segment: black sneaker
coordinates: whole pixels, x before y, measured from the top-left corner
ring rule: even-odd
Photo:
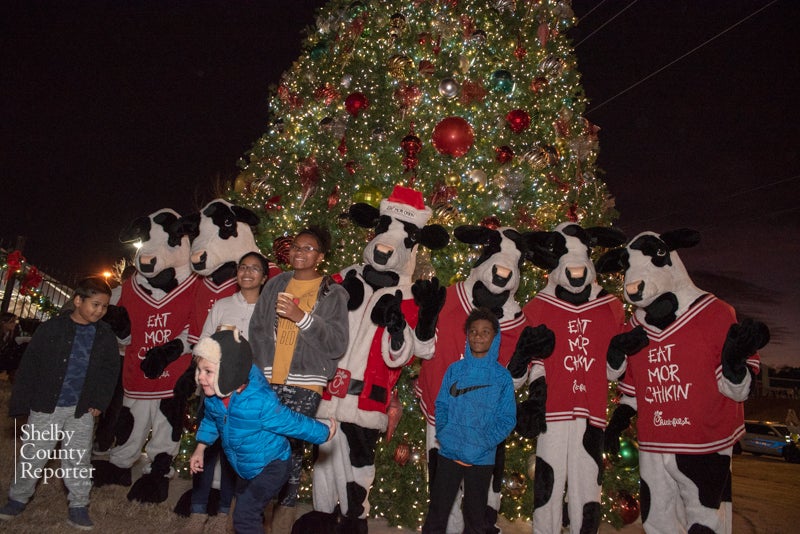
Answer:
[[[93,524],[89,517],[88,511],[88,507],[70,507],[68,510],[68,518],[67,523],[72,527],[83,530],[89,530],[93,529]]]
[[[26,504],[10,499],[0,510],[0,520],[8,521],[12,519],[22,513],[26,507]]]

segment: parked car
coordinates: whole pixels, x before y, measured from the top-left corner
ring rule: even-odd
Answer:
[[[766,421],[758,421],[746,420],[745,425],[745,432],[738,442],[734,447],[734,453],[748,452],[757,456],[762,454],[786,458],[789,462],[797,463],[800,459],[800,451],[791,436],[791,432],[785,424]]]

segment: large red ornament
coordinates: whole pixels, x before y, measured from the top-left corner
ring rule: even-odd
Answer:
[[[432,142],[434,146],[439,153],[449,155],[457,158],[466,154],[472,146],[474,142],[474,132],[472,127],[467,121],[460,117],[451,116],[444,119],[438,123],[434,129],[432,137]]]
[[[525,110],[519,109],[515,109],[506,114],[506,120],[510,128],[514,133],[519,134],[528,128],[531,122],[530,115]]]
[[[356,92],[349,95],[345,100],[345,108],[350,115],[357,117],[359,113],[369,107],[369,101],[364,93]]]

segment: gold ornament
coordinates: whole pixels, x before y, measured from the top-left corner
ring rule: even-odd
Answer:
[[[451,226],[458,216],[458,212],[455,207],[448,203],[440,203],[432,206],[432,211],[431,224],[440,224],[444,226]],[[417,261],[419,262],[419,256]]]
[[[488,176],[483,170],[479,169],[473,169],[468,172],[467,177],[470,182],[477,184],[480,190],[481,190],[487,185],[488,181]]]
[[[233,188],[235,192],[240,194],[245,192],[247,188],[248,184],[247,178],[241,174],[235,178],[234,182],[234,186]]]
[[[353,200],[358,203],[365,203],[373,206],[378,207],[383,197],[382,193],[378,188],[368,185],[362,185],[353,195]]]
[[[521,473],[513,472],[503,479],[505,488],[510,495],[515,496],[519,496],[524,493],[526,486],[525,478]]]
[[[393,55],[388,60],[387,68],[390,75],[396,79],[405,79],[407,76],[407,69],[414,69],[414,63],[412,59],[407,56],[401,55]]]
[[[461,184],[461,180],[458,174],[451,174],[445,177],[445,184],[448,186],[455,187],[459,186]]]
[[[274,191],[273,185],[269,183],[267,179],[263,178],[254,180],[250,184],[250,191],[255,194],[272,195]]]

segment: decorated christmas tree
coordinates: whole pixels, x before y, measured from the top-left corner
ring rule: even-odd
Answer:
[[[549,230],[567,219],[586,226],[609,225],[615,217],[612,198],[595,171],[599,130],[582,116],[587,102],[567,30],[576,22],[568,0],[395,0],[365,1],[333,0],[317,12],[316,24],[304,42],[303,53],[282,77],[270,101],[270,123],[244,160],[230,194],[233,201],[257,211],[262,218],[257,236],[261,249],[284,262],[291,237],[299,228],[312,222],[330,227],[338,250],[328,255],[328,273],[359,262],[370,233],[350,223],[346,210],[357,201],[377,205],[398,183],[422,191],[435,216],[430,220],[451,230],[459,225],[513,226],[521,230]],[[374,514],[385,515],[391,523],[417,527],[424,517],[427,501],[423,422],[412,395],[413,369],[407,371],[398,386],[403,415],[391,441],[385,438],[379,443],[376,481],[370,498]],[[509,517],[529,517],[532,510],[531,481],[534,443],[513,434],[509,439],[503,513]],[[477,252],[454,240],[443,251],[419,253],[418,277],[436,276],[446,284],[465,278]],[[517,298],[526,303],[544,283],[544,272],[527,267]]]

